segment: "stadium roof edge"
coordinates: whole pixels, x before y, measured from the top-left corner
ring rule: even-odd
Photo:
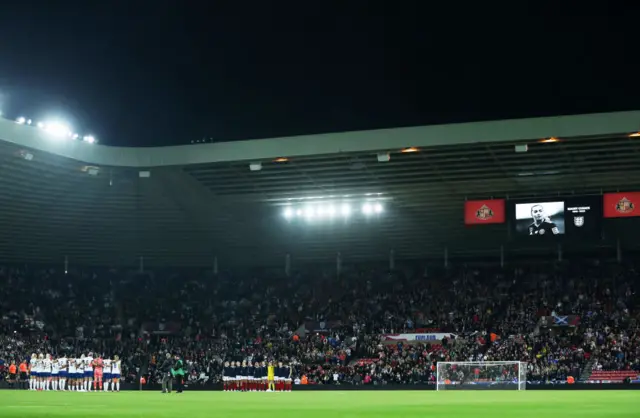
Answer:
[[[585,136],[600,136],[629,133],[640,131],[640,111],[619,112],[464,123],[313,135],[255,140],[146,148],[114,147],[53,138],[43,130],[0,119],[0,140],[20,146],[77,160],[87,164],[106,166],[138,167],[142,168],[236,161],[263,161],[281,157],[295,157],[356,152],[396,150],[411,146],[424,148],[446,145],[532,140],[551,137],[567,138]]]

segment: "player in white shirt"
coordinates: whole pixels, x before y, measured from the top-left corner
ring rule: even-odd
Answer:
[[[78,391],[82,392],[86,391],[84,385],[85,359],[84,355],[81,355],[80,359],[76,359],[76,369],[77,383]]]
[[[77,364],[78,362],[76,358],[72,358],[68,360],[68,372],[69,386],[69,390],[73,391],[77,391],[77,372],[78,374],[77,368]]]
[[[36,381],[37,390],[44,390],[44,355],[42,354],[38,354],[38,357],[36,362],[37,382]]]
[[[108,359],[103,359],[103,374],[104,392],[108,392],[110,383],[112,378],[112,360]]]
[[[89,352],[88,356],[84,357],[85,364],[84,373],[84,380],[85,390],[91,392],[94,375],[93,368],[93,353]]]
[[[29,389],[32,390],[36,390],[38,374],[37,371],[37,355],[33,352],[29,361]]]
[[[58,360],[51,357],[51,389],[55,391],[58,391],[60,366],[59,365]]]
[[[58,384],[59,390],[64,391],[66,390],[66,382],[68,375],[68,365],[69,363],[67,358],[64,356],[57,360],[59,372],[59,377]]]
[[[52,372],[52,364],[51,357],[48,353],[44,357],[42,364],[43,364],[42,368],[43,372],[42,374],[43,382],[43,390],[47,391],[50,389],[50,385]]]
[[[115,387],[115,391],[119,392],[120,388],[121,368],[121,361],[117,355],[116,355],[111,363],[112,367],[111,378],[112,376],[112,392],[114,389],[114,385]]]

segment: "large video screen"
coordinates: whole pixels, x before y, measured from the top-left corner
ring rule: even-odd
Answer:
[[[515,234],[520,237],[527,237],[540,240],[544,239],[577,238],[597,237],[600,233],[602,213],[601,198],[588,196],[561,199],[519,202],[514,203],[514,218]]]

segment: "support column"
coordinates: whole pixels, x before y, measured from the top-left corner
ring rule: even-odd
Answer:
[[[393,249],[389,251],[389,270],[391,271],[395,270],[395,253]]]
[[[336,256],[336,269],[337,277],[340,277],[342,268],[342,257],[340,252],[338,252]]]
[[[68,256],[65,255],[64,260],[64,273],[65,275],[68,274]]]
[[[562,262],[563,260],[563,253],[562,244],[558,244],[557,248],[558,262]]]
[[[285,268],[284,266],[285,275],[288,277],[290,277],[291,271],[291,258],[289,253],[288,252],[285,256]]]
[[[444,267],[447,268],[448,268],[449,264],[449,260],[448,247],[445,247],[444,250]]]

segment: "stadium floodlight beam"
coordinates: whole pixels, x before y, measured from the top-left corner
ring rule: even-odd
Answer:
[[[21,124],[25,124],[26,122],[26,118],[22,117],[18,117],[16,120],[16,123]]]
[[[294,214],[292,209],[289,207],[288,207],[284,210],[283,214],[286,219],[290,219],[292,218]]]
[[[373,208],[374,212],[380,214],[378,213],[382,213],[383,209],[382,204],[378,203],[376,203]]]
[[[68,125],[60,122],[52,122],[50,123],[45,123],[44,126],[45,131],[54,136],[61,137],[67,136],[71,137],[71,130]]]
[[[349,204],[343,204],[341,207],[341,212],[342,216],[348,217],[351,213],[351,208]]]
[[[95,143],[95,137],[91,136],[92,135],[88,135],[83,137],[83,141],[88,142],[86,143],[91,143],[91,144]]]
[[[370,204],[369,203],[365,203],[364,205],[363,203],[362,210],[363,214],[367,215],[371,214],[373,210]]]
[[[313,219],[315,215],[315,210],[313,207],[309,206],[310,207],[305,208],[304,214],[306,219]]]

